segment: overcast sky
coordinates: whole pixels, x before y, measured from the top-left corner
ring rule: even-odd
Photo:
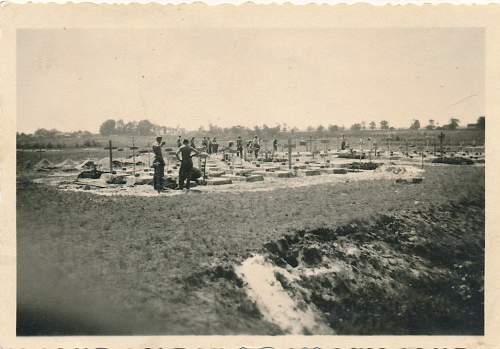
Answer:
[[[17,129],[21,132],[31,132],[38,128],[54,128],[65,131],[80,130],[97,131],[101,123],[108,118],[130,120],[148,119],[157,124],[195,129],[212,123],[221,126],[242,125],[246,126],[286,124],[299,127],[335,124],[349,126],[355,122],[388,120],[393,126],[408,126],[412,118],[419,118],[424,126],[431,118],[444,125],[450,117],[458,117],[463,124],[474,122],[484,111],[484,32],[480,29],[451,28],[443,29],[236,29],[163,30],[23,30],[18,32],[17,101]]]

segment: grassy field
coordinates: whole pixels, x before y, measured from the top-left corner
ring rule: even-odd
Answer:
[[[439,144],[440,130],[368,130],[356,131],[346,130],[333,133],[301,132],[292,136],[293,142],[298,144],[298,150],[305,150],[306,146],[300,146],[300,141],[315,140],[313,145],[322,151],[325,145],[316,140],[329,139],[328,147],[335,149],[340,148],[341,140],[341,134],[345,136],[346,141],[354,147],[358,147],[360,139],[370,138],[382,148],[387,146],[387,139],[391,138],[391,146],[394,150],[397,147],[415,146],[421,147],[427,145],[432,148],[433,143]],[[85,143],[99,144],[97,148],[101,149],[108,145],[110,139],[116,147],[127,149],[132,145],[132,136],[120,135],[103,136],[99,135],[81,137],[45,137],[19,138],[17,143],[19,149],[41,148],[45,149],[49,143],[55,147],[63,146],[67,149],[83,149]],[[445,135],[443,142],[444,146],[455,147],[462,145],[484,145],[485,137],[485,130],[471,129],[460,129],[452,131],[448,130],[442,131]],[[235,141],[237,136],[228,136],[213,134],[190,133],[189,135],[180,135],[189,139],[194,135],[197,140],[197,145],[201,146],[202,136],[217,137],[220,146],[227,145],[228,140]],[[141,148],[149,147],[153,143],[155,136],[134,136],[135,145]],[[271,150],[271,141],[276,137],[281,145],[287,144],[288,134],[260,136],[263,141],[267,141],[267,145]],[[167,146],[176,147],[177,135],[163,136]],[[242,137],[248,139],[253,138],[253,134]]]
[[[379,216],[405,211],[422,212],[465,200],[484,203],[484,167],[461,166],[428,167],[423,184],[401,185],[388,180],[355,182],[331,185],[323,185],[266,192],[191,194],[181,196],[144,198],[134,197],[105,197],[84,193],[62,192],[50,187],[23,182],[17,187],[18,294],[18,334],[280,334],[280,329],[264,320],[255,305],[246,296],[240,280],[231,268],[252,254],[263,250],[263,245],[288,234],[319,229],[333,229],[356,220],[372,220]],[[484,237],[484,207],[475,210],[479,226],[465,225],[466,229],[460,234],[468,234],[474,229],[474,236]],[[357,318],[357,326],[346,327],[345,332],[362,332],[363,322]],[[484,248],[476,250],[475,259],[484,258]],[[365,329],[378,330],[366,323]],[[446,224],[436,229],[447,229]],[[426,233],[417,229],[417,235]],[[433,237],[438,244],[439,235]],[[432,243],[425,248],[433,249]]]

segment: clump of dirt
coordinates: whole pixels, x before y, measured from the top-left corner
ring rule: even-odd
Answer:
[[[359,220],[333,228],[323,228],[307,231],[301,231],[265,245],[271,260],[279,266],[284,267],[299,277],[290,280],[282,275],[275,276],[288,293],[316,306],[328,320],[330,327],[339,334],[461,334],[478,335],[484,332],[484,200],[475,199],[452,203],[444,206],[393,212],[365,220]]]
[[[441,157],[432,160],[433,163],[438,163],[454,165],[470,165],[474,164],[474,161],[468,158],[460,157]]]
[[[354,163],[344,165],[342,167],[350,169],[361,170],[374,170],[383,164],[378,163],[368,162],[352,162]]]

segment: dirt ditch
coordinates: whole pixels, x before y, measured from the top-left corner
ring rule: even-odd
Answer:
[[[248,289],[248,294],[268,321],[276,324],[286,333],[307,334],[325,333],[325,325],[338,334],[413,334],[445,334],[478,335],[483,333],[484,295],[484,201],[462,201],[458,203],[422,210],[402,211],[336,227],[297,232],[266,244],[263,255],[253,257],[237,268]],[[293,318],[302,314],[301,328],[294,327]],[[253,271],[245,263],[254,263]],[[257,271],[261,279],[254,277]],[[273,272],[274,278],[268,276]]]

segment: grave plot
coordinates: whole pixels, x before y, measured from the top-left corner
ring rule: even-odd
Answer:
[[[284,164],[275,162],[249,161],[229,156],[215,155],[208,156],[205,164],[200,160],[194,159],[195,166],[204,167],[204,171],[198,170],[200,178],[191,181],[193,188],[197,187],[198,192],[208,192],[224,190],[233,191],[272,190],[280,188],[313,185],[324,183],[336,183],[340,181],[356,180],[401,179],[399,183],[417,184],[423,180],[421,172],[415,171],[413,167],[408,167],[409,171],[377,170],[383,162],[373,162],[365,159],[356,161],[332,156],[327,157],[316,156],[312,153],[302,153],[296,158],[292,158],[291,170],[287,160]],[[105,195],[125,195],[152,194],[150,187],[153,183],[153,169],[149,166],[152,162],[151,154],[143,152],[136,155],[118,158],[87,159],[75,165],[68,161],[55,165],[47,161],[41,161],[39,167],[44,169],[38,172],[43,176],[37,180],[40,184],[46,181],[54,185],[60,184],[62,190],[84,190]],[[179,162],[166,155],[165,175],[164,179],[166,194],[177,187]],[[53,177],[50,181],[44,179],[43,174]],[[63,170],[76,168],[76,172]],[[109,172],[110,159],[113,171]]]

